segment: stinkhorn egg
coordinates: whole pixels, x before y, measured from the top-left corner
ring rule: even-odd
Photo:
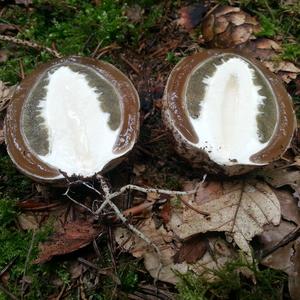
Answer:
[[[258,61],[235,50],[208,50],[190,56],[184,59],[175,66],[169,77],[164,96],[164,119],[166,124],[172,132],[177,144],[177,150],[197,166],[206,162],[217,170],[223,169],[227,174],[232,175],[250,170],[254,166],[265,165],[280,158],[290,144],[296,124],[295,116],[290,98],[283,85],[275,75],[263,67]]]
[[[139,130],[139,98],[137,92],[128,78],[116,68],[110,64],[89,58],[79,57],[68,57],[44,64],[23,80],[15,94],[6,116],[5,129],[6,142],[8,152],[13,161],[21,171],[35,179],[43,181],[55,181],[67,176],[73,176],[90,177],[97,173],[105,171],[116,165],[125,154],[131,150],[137,138]]]

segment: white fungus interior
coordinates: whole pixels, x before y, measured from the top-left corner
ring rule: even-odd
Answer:
[[[71,70],[68,66],[61,66],[52,73],[48,74],[48,84],[46,87],[46,97],[39,102],[40,114],[44,121],[44,124],[48,130],[49,147],[49,151],[47,155],[39,155],[41,160],[67,173],[68,176],[74,175],[91,176],[100,171],[111,160],[120,155],[115,155],[112,150],[118,136],[118,130],[111,130],[108,125],[109,113],[103,112],[99,104],[99,95],[101,98],[101,91],[97,91],[88,84],[88,80],[85,75]]]
[[[199,141],[197,146],[205,149],[211,159],[220,164],[229,165],[238,164],[254,164],[250,159],[251,156],[264,148],[268,142],[260,143],[257,121],[257,117],[260,112],[258,107],[263,104],[264,97],[259,94],[261,86],[255,84],[254,78],[255,74],[254,69],[245,61],[237,57],[233,57],[216,66],[213,75],[204,79],[205,89],[204,97],[200,103],[200,114],[198,118],[189,118],[192,124],[199,137]]]

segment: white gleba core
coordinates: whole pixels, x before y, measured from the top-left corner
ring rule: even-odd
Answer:
[[[264,97],[259,94],[261,87],[254,84],[254,80],[255,73],[246,61],[239,58],[231,58],[219,65],[216,65],[216,70],[212,76],[203,80],[206,86],[204,99],[201,103],[201,108],[199,119],[190,118],[191,122],[200,139],[197,146],[205,149],[211,159],[219,164],[231,165],[236,164],[255,164],[249,160],[250,156],[264,148],[266,144],[259,141],[258,129],[256,117],[259,113],[259,105],[263,103]]]
[[[100,107],[100,103],[98,99],[101,94],[89,86],[85,75],[72,71],[68,66],[61,66],[48,77],[49,81],[45,98],[39,104],[42,116],[48,129],[49,141],[49,153],[45,156],[38,156],[45,162],[67,173],[68,176],[74,175],[91,176],[102,170],[106,163],[115,157],[119,156],[112,153],[112,150],[118,136],[118,130],[114,131],[109,128],[108,124],[109,114],[102,111]]]

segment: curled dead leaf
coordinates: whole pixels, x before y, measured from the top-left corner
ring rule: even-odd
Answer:
[[[280,205],[276,196],[269,186],[265,183],[256,181],[251,182],[232,181],[228,182],[209,182],[206,186],[200,185],[195,196],[186,199],[193,207],[210,213],[209,217],[201,215],[186,206],[182,205],[174,207],[171,218],[168,226],[179,238],[184,239],[192,235],[199,233],[204,233],[210,231],[223,231],[232,235],[235,242],[241,249],[251,255],[251,250],[248,244],[254,236],[263,232],[263,226],[270,223],[276,225],[280,224]],[[193,186],[196,188],[197,184]]]

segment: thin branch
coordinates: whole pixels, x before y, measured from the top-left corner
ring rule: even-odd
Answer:
[[[64,195],[68,198],[73,202],[78,205],[84,208],[90,212],[90,213],[94,214],[94,212],[89,208],[76,200],[69,195],[70,187],[68,187],[67,191],[62,195]]]
[[[269,249],[266,250],[262,252],[261,257],[262,258],[263,258],[271,254],[277,250],[281,247],[282,247],[293,241],[300,236],[300,228],[298,225],[293,231],[289,233],[285,236],[284,236],[282,240]]]
[[[198,213],[205,216],[209,216],[210,214],[207,212],[200,210],[197,208],[188,203],[186,200],[180,197],[179,196],[180,201],[186,206],[192,210],[193,210]]]
[[[30,257],[33,247],[35,236],[36,232],[34,231],[33,230],[30,246],[27,253],[24,269],[22,280],[21,291],[21,299],[25,298],[24,297],[25,287],[25,279],[27,268],[29,263]]]
[[[55,300],[60,300],[62,297],[66,289],[66,284],[64,283],[62,288],[59,294],[56,298]]]
[[[161,252],[158,246],[149,239],[145,234],[129,223],[125,215],[128,215],[129,211],[124,210],[123,214],[112,200],[114,198],[124,193],[129,190],[134,190],[145,193],[153,193],[170,195],[183,196],[195,194],[197,192],[197,188],[193,190],[189,191],[172,191],[164,189],[146,188],[131,184],[121,187],[120,190],[113,193],[111,193],[109,186],[105,178],[100,175],[96,176],[100,184],[102,192],[89,183],[81,180],[77,180],[76,182],[70,182],[67,190],[65,194],[70,200],[84,208],[92,214],[98,219],[103,210],[107,205],[111,207],[115,213],[116,217],[117,218],[122,221],[122,223],[128,227],[128,229],[153,248],[157,254],[159,258],[159,266],[157,271],[157,275],[155,281],[159,279],[159,275],[162,268],[161,256]],[[99,208],[95,211],[94,211],[71,197],[69,195],[70,186],[79,183],[98,194],[103,201]],[[186,201],[181,199],[181,200],[185,205],[199,213],[205,215],[209,215],[208,213],[199,210],[195,208]],[[205,180],[206,175],[201,183],[202,185]],[[145,205],[148,207],[151,205]]]
[[[0,34],[0,41],[3,41],[8,42],[26,47],[32,48],[39,51],[43,50],[46,51],[53,56],[57,58],[61,58],[62,56],[59,52],[48,47],[44,46],[41,45],[34,42],[28,41],[13,37]]]
[[[1,283],[0,285],[0,291],[1,291],[5,294],[11,299],[13,300],[17,300],[19,299],[10,292],[3,286],[2,285]]]
[[[0,272],[0,279],[1,277],[1,276],[9,270],[14,263],[18,257],[19,256],[14,257]]]
[[[197,190],[196,189],[189,191],[184,192],[182,191],[172,191],[163,189],[147,188],[140,187],[135,185],[130,184],[125,186],[124,186],[118,191],[107,195],[106,199],[104,201],[96,212],[96,214],[100,214],[101,212],[111,199],[112,199],[120,195],[129,190],[134,190],[145,193],[153,193],[171,195],[175,195],[179,196],[195,194]],[[99,191],[95,191],[98,193],[99,195]],[[95,190],[94,188],[91,189]],[[203,213],[206,214],[208,213]]]
[[[237,208],[234,215],[231,231],[232,233],[234,230],[234,226],[235,228],[237,216],[240,208],[243,197],[244,192],[245,188],[245,180],[243,180],[242,183],[241,190],[238,201]]]
[[[97,175],[97,179],[99,180],[104,195],[97,189],[88,183],[81,181],[82,184],[92,190],[100,196],[104,198],[105,205],[109,205],[114,211],[118,219],[120,219],[127,228],[135,234],[147,244],[153,247],[159,258],[160,264],[157,272],[156,281],[159,277],[159,275],[162,268],[162,264],[160,260],[161,256],[161,252],[157,245],[152,242],[147,236],[131,224],[128,221],[126,217],[122,213],[119,209],[110,199],[117,197],[116,196],[121,194],[128,189],[128,187],[138,188],[141,191],[149,191],[153,190],[157,191],[157,189],[146,189],[138,187],[139,186],[130,185],[123,187],[119,192],[115,193],[111,193],[107,181],[101,175]],[[72,201],[81,206],[85,208],[90,212],[96,217],[98,217],[102,210],[105,206],[100,210],[101,206],[95,213],[91,209],[71,198]],[[69,187],[65,195],[70,199],[68,195]],[[172,192],[165,190],[159,190],[165,192]],[[185,192],[179,192],[185,194]]]

